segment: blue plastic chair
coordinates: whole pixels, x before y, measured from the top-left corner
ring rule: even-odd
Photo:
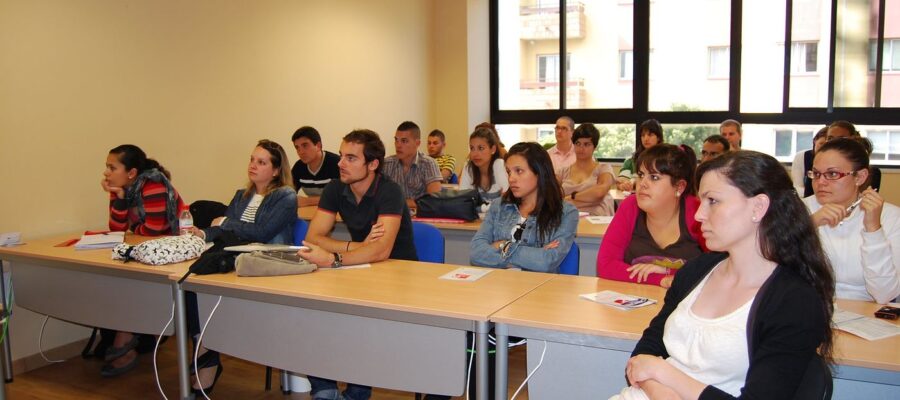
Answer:
[[[444,263],[445,259],[445,239],[439,230],[432,225],[419,222],[413,222],[413,229],[414,243],[419,261],[438,263]]]
[[[294,225],[293,234],[293,242],[295,246],[300,246],[305,238],[309,225],[307,221],[298,217]]]
[[[458,175],[455,173],[451,173],[453,174],[449,177],[448,182],[450,184],[458,184],[459,182]]]
[[[560,274],[573,275],[579,275],[579,261],[580,251],[576,243],[573,242],[569,252],[560,265],[558,271]]]

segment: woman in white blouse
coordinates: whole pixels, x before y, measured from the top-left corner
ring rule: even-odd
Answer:
[[[869,158],[866,146],[871,146],[867,139],[859,137],[833,139],[824,144],[816,154],[809,176],[812,180],[815,195],[804,199],[835,273],[837,298],[875,301],[881,304],[889,302],[900,295],[900,208],[885,202],[879,193],[869,188]]]
[[[485,202],[489,202],[500,197],[509,187],[508,176],[500,153],[498,137],[488,128],[479,127],[470,135],[469,144],[469,160],[463,168],[460,184],[460,189],[477,189]]]

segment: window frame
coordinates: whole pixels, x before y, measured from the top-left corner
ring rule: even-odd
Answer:
[[[741,51],[730,51],[728,111],[648,111],[649,97],[649,63],[650,1],[633,2],[632,93],[632,107],[599,109],[566,108],[566,86],[561,84],[559,108],[538,110],[500,110],[499,105],[499,0],[489,0],[490,68],[490,121],[495,124],[545,124],[565,114],[577,121],[590,121],[607,124],[634,124],[636,128],[644,119],[655,118],[663,124],[717,124],[726,119],[735,119],[747,124],[769,124],[778,125],[801,124],[827,124],[836,120],[848,120],[858,125],[900,125],[900,107],[881,107],[882,74],[884,37],[884,17],[883,2],[879,5],[875,81],[875,99],[873,107],[834,107],[834,83],[837,0],[831,0],[830,36],[819,39],[830,41],[826,45],[830,46],[828,69],[817,72],[828,76],[828,99],[825,107],[791,107],[789,102],[791,73],[791,46],[784,46],[785,57],[781,112],[752,113],[740,111],[741,77]],[[729,0],[731,4],[730,49],[742,49],[743,0]],[[785,0],[785,43],[791,43],[793,6],[793,0]],[[566,54],[566,18],[559,18],[559,54]],[[566,82],[566,68],[561,68],[560,82]],[[566,0],[560,0],[559,10],[565,10]]]

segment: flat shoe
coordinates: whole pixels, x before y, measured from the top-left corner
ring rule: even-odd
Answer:
[[[113,367],[111,364],[107,364],[102,367],[100,372],[100,376],[109,378],[118,376],[130,371],[136,367],[138,363],[138,358],[136,355],[133,360],[127,364],[120,367]]]
[[[128,342],[121,347],[109,347],[106,351],[104,358],[105,361],[111,361],[123,356],[137,346],[139,342],[139,338],[137,334],[133,334],[132,340]]]

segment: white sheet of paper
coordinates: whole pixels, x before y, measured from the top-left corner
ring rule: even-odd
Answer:
[[[833,319],[834,324],[836,328],[855,335],[870,341],[891,337],[900,334],[900,327],[892,323],[869,317],[859,314],[835,308]]]
[[[610,224],[613,218],[612,216],[588,216],[584,218],[589,222],[593,224]]]
[[[493,270],[487,269],[464,267],[460,267],[441,276],[440,279],[462,281],[476,281],[489,273]]]
[[[655,304],[657,301],[653,299],[619,293],[614,291],[606,290],[601,292],[581,294],[579,297],[592,301],[626,311]]]
[[[125,232],[121,231],[113,232],[98,234],[86,235],[82,235],[81,239],[75,244],[75,249],[83,250],[86,249],[95,249],[112,248],[119,244],[124,242]]]

